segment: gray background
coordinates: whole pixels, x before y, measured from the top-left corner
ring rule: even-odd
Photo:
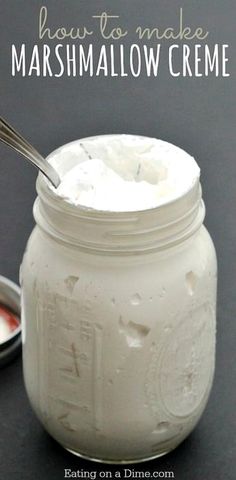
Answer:
[[[235,54],[235,24],[236,0],[138,0],[101,1],[77,0],[53,0],[41,2],[34,0],[0,0],[0,95],[1,113],[23,133],[45,154],[65,142],[84,136],[105,133],[135,133],[158,137],[177,144],[194,155],[202,169],[202,182],[207,211],[206,224],[215,242],[219,263],[218,328],[217,362],[214,387],[206,410],[196,430],[176,451],[164,458],[135,468],[139,470],[173,470],[176,478],[181,480],[234,479],[236,450],[235,435],[236,374],[234,341],[236,330],[235,318],[236,304],[235,288],[236,282],[235,251],[236,247],[235,209],[236,201],[236,171]],[[164,64],[157,79],[142,77],[138,79],[70,78],[52,79],[11,77],[10,49],[13,42],[18,45],[25,42],[29,46],[37,42],[38,11],[42,3],[48,7],[51,26],[88,24],[91,15],[105,11],[121,15],[123,25],[131,29],[138,24],[169,26],[177,24],[179,6],[184,7],[185,19],[190,26],[202,25],[211,32],[207,43],[226,43],[230,45],[230,78],[170,78]],[[59,479],[64,477],[63,467],[92,470],[106,469],[74,458],[62,450],[42,429],[31,410],[23,386],[20,357],[16,362],[0,372],[0,479]],[[4,146],[0,144],[0,272],[16,281],[25,244],[33,225],[32,208],[35,192],[36,171],[22,159]],[[134,41],[131,34],[127,43]]]

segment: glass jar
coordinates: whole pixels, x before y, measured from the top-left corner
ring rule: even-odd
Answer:
[[[173,449],[192,431],[206,406],[213,379],[215,355],[216,293],[216,257],[212,241],[203,223],[205,210],[201,195],[201,187],[198,179],[182,197],[154,209],[125,213],[102,212],[72,205],[57,196],[40,174],[37,183],[38,196],[34,206],[35,228],[29,240],[22,264],[23,354],[25,384],[32,407],[47,431],[66,449],[85,458],[110,463],[133,463],[161,456]]]

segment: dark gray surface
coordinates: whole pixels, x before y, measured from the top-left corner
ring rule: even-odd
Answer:
[[[235,24],[236,0],[177,0],[173,2],[164,0],[121,0],[117,1],[53,0],[42,2],[48,7],[52,24],[76,25],[86,23],[89,16],[104,11],[122,15],[122,23],[130,27],[140,23],[166,26],[178,21],[178,7],[183,6],[188,24],[205,26],[210,32],[209,43],[228,43],[230,47],[230,78],[176,79],[167,76],[164,67],[158,78],[100,79],[65,78],[61,79],[10,78],[10,44],[26,42],[29,46],[37,41],[37,13],[42,3],[35,0],[0,0],[0,97],[1,113],[29,138],[42,153],[47,153],[59,145],[79,137],[103,133],[136,133],[158,137],[175,143],[194,155],[202,168],[202,182],[207,211],[206,223],[216,245],[219,263],[218,339],[215,383],[208,406],[200,423],[189,439],[173,453],[162,459],[135,468],[139,470],[173,470],[177,479],[186,480],[234,480],[236,449],[235,434],[236,374],[235,349],[236,273],[235,260],[236,238],[235,214],[236,202],[236,171],[235,54]],[[65,468],[94,470],[105,469],[74,458],[65,452],[44,432],[31,410],[23,386],[20,359],[0,372],[0,480],[63,479]],[[14,280],[18,279],[18,271],[25,244],[33,224],[32,205],[35,196],[34,181],[37,173],[12,151],[0,145],[0,272]]]

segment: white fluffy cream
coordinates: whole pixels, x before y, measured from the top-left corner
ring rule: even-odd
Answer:
[[[111,211],[132,211],[150,209],[171,201],[181,196],[190,189],[199,177],[200,170],[194,158],[178,147],[163,141],[151,138],[127,135],[113,135],[109,136],[94,137],[69,144],[56,151],[49,159],[60,171],[60,165],[67,165],[67,170],[62,172],[62,181],[55,193],[72,204],[79,205],[98,210]]]

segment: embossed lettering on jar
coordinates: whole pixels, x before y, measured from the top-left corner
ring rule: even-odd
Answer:
[[[136,462],[163,455],[177,446],[193,430],[206,405],[213,380],[215,354],[216,282],[216,257],[212,241],[203,223],[205,210],[201,195],[199,177],[184,191],[175,198],[156,207],[138,211],[120,212],[100,211],[72,204],[57,195],[40,175],[37,182],[38,197],[33,208],[36,224],[28,243],[22,266],[23,342],[24,375],[27,392],[34,411],[48,432],[64,447],[74,453],[94,460],[108,462]],[[74,166],[78,160],[64,155],[62,149],[53,154],[61,175]],[[82,140],[93,151],[117,137],[105,136]],[[80,150],[79,161],[85,161],[86,151]]]

